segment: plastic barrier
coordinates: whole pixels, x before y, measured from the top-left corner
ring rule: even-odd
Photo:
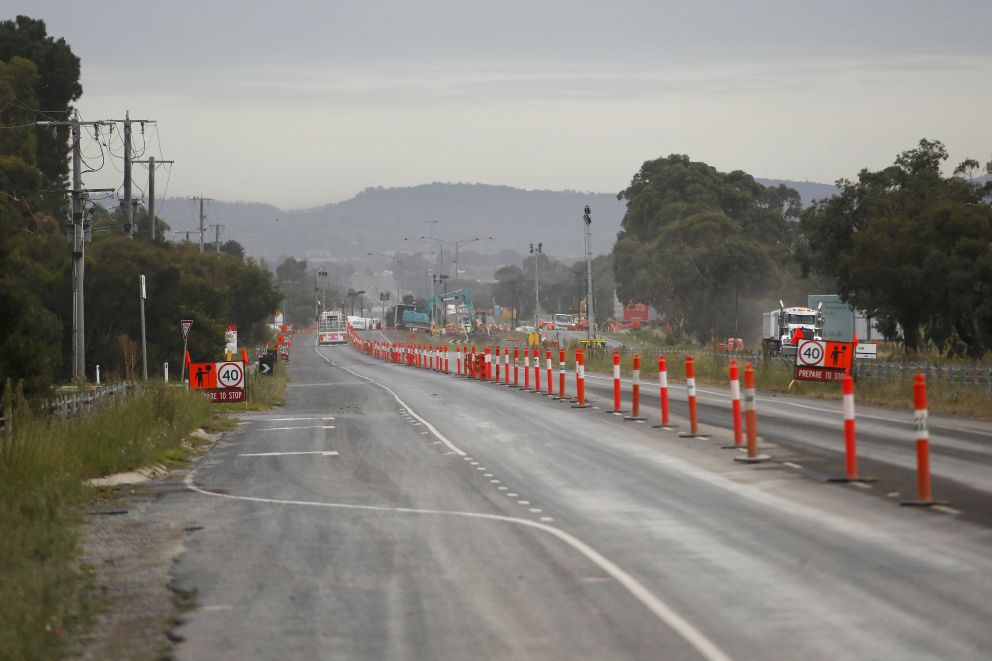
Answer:
[[[513,356],[513,369],[514,373],[513,382],[514,387],[519,387],[519,347],[514,347]]]
[[[553,397],[554,393],[553,367],[552,362],[552,352],[550,348],[546,350],[546,371],[547,391],[547,395]]]
[[[523,350],[524,360],[524,384],[523,388],[525,391],[529,390],[530,374],[530,353],[528,348],[524,346]]]
[[[533,350],[534,374],[534,392],[540,394],[541,390],[541,378],[540,357],[540,353],[539,349],[535,347]]]
[[[501,347],[497,344],[495,348],[494,371],[494,381],[498,384],[500,380],[501,354]]]
[[[510,349],[508,346],[504,346],[503,353],[504,371],[504,385],[509,387],[510,375]]]
[[[565,349],[559,349],[559,383],[558,400],[566,400],[566,353]]]

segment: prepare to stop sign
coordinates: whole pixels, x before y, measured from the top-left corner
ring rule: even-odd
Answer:
[[[226,388],[239,388],[243,386],[244,376],[244,371],[242,363],[228,362],[223,363],[218,363],[217,376],[217,381],[219,387]]]

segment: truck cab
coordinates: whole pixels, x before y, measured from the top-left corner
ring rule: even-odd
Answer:
[[[764,342],[768,350],[772,353],[780,353],[784,355],[795,355],[797,351],[797,346],[793,339],[823,340],[824,318],[822,312],[818,309],[803,307],[786,307],[782,306],[778,309],[765,314]]]

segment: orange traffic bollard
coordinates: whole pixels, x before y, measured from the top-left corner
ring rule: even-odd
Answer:
[[[687,391],[688,409],[690,421],[690,432],[681,432],[678,436],[686,438],[708,438],[708,435],[699,434],[698,423],[696,392],[694,361],[693,356],[686,356],[685,362],[686,384]]]
[[[926,384],[925,378],[921,373],[914,376],[913,390],[914,394],[914,409],[915,439],[917,462],[917,483],[918,495],[917,500],[902,502],[903,506],[923,506],[944,505],[947,501],[934,501],[932,494],[931,478],[930,471],[928,410]]]
[[[632,402],[631,415],[624,418],[629,421],[642,421],[646,418],[639,416],[639,403],[640,381],[640,356],[636,352],[633,357],[632,376]]]
[[[668,382],[666,360],[664,355],[659,355],[658,360],[659,387],[660,407],[660,424],[655,427],[670,429],[671,427],[669,413]]]
[[[494,381],[498,384],[500,380],[501,354],[501,347],[497,344],[495,348],[494,369]]]
[[[735,457],[734,461],[746,463],[756,463],[765,461],[770,458],[766,455],[759,455],[757,447],[757,423],[755,389],[755,378],[752,364],[748,361],[745,365],[744,378],[744,402],[747,444],[747,455],[743,457]]]
[[[524,347],[523,351],[524,359],[524,383],[523,390],[529,390],[530,374],[530,353],[528,348]]]
[[[546,367],[547,389],[547,395],[553,397],[554,394],[553,379],[552,352],[550,348],[546,350]]]
[[[484,368],[485,372],[483,376],[484,380],[491,381],[492,377],[492,359],[491,348],[488,346],[485,347],[484,356],[485,366]]]
[[[576,386],[577,398],[576,403],[571,407],[576,408],[585,408],[588,406],[585,402],[584,377],[584,351],[581,349],[577,349],[575,355],[576,379]]]
[[[513,383],[514,387],[519,387],[519,347],[514,346],[513,355]]]
[[[858,477],[856,442],[854,384],[853,378],[849,375],[845,375],[842,380],[842,405],[844,425],[845,447],[845,476],[841,478],[828,478],[829,482],[865,482],[873,480]]]
[[[533,348],[534,372],[534,385],[535,387],[533,392],[540,394],[541,392],[541,384],[540,353],[539,348]]]
[[[557,399],[560,401],[567,399],[565,394],[566,388],[566,349],[559,349],[559,390]]]
[[[504,360],[504,385],[509,387],[510,373],[510,349],[508,346],[504,346],[503,354]]]
[[[622,413],[621,408],[621,397],[620,388],[621,384],[620,379],[620,352],[614,349],[613,356],[613,397],[614,407],[612,411],[608,411],[608,413],[617,414]]]
[[[742,417],[740,384],[738,364],[736,360],[731,360],[729,364],[729,375],[731,396],[732,412],[732,420],[734,439],[733,445],[722,446],[725,448],[734,449],[743,448]]]
[[[449,369],[449,365],[450,353],[448,345],[443,345],[443,351],[444,373],[449,374],[450,373]]]

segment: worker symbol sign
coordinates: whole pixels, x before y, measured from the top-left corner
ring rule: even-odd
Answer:
[[[854,348],[853,343],[839,342],[826,342],[824,357],[824,366],[830,368],[848,370],[851,368],[854,354]]]

